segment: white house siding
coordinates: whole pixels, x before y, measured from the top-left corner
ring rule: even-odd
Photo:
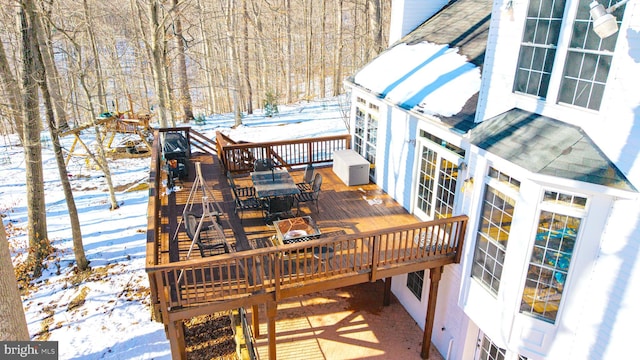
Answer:
[[[410,140],[415,138],[416,119],[405,112],[385,104],[385,115],[381,117],[378,130],[378,143],[376,159],[376,183],[405,208],[409,210],[411,203],[411,181],[414,171],[413,160],[415,156],[415,149]]]
[[[455,300],[458,296],[461,281],[459,264],[445,267],[439,285],[437,302],[432,337],[432,343],[443,356],[448,359],[469,359],[469,353],[473,354],[475,339],[465,338],[470,325],[468,318],[457,304]],[[392,280],[392,291],[399,301],[420,327],[424,330],[430,283],[429,278],[429,270],[426,270],[424,275],[425,279],[421,299],[420,301],[409,290],[406,285],[407,275],[396,276]]]
[[[462,264],[446,267],[441,281],[432,342],[442,354],[453,359],[469,359],[473,357],[479,329],[497,345],[508,350],[508,359],[515,359],[518,353],[533,359],[624,359],[637,352],[635,344],[640,308],[637,304],[640,294],[640,209],[638,193],[623,192],[595,185],[533,174],[475,147],[466,148],[469,167],[467,178],[474,177],[473,187],[457,199],[459,209],[470,217]],[[515,0],[511,12],[505,9],[506,1],[495,1],[475,121],[482,121],[516,107],[580,126],[636,188],[640,188],[640,6],[633,0],[628,2],[600,112],[555,103],[561,78],[553,74],[546,101],[512,92],[513,82],[528,0]],[[543,191],[548,189],[589,197],[589,214],[584,219],[570,268],[560,312],[555,324],[549,324],[518,313]],[[522,181],[505,261],[500,292],[495,298],[470,277],[480,202],[484,189],[484,175],[489,164]],[[377,158],[376,182],[406,208],[412,211],[413,185],[416,163],[415,141],[419,126],[425,126],[437,136],[455,143],[453,134],[436,125],[415,118],[405,111],[381,102]],[[426,272],[421,302],[406,288],[406,274],[393,278],[392,291],[420,326],[424,327],[429,281]],[[565,61],[565,49],[572,31],[568,26],[560,37],[554,68],[561,69]],[[411,12],[409,6],[426,6],[419,1],[394,1],[394,7],[401,2],[403,15]],[[565,17],[570,25],[576,10],[577,1],[569,0]],[[423,19],[406,28],[415,28]],[[453,349],[448,353],[451,339]]]
[[[616,165],[627,174],[628,179],[640,179],[640,166],[633,166],[640,161],[638,154],[640,147],[640,126],[636,120],[640,115],[640,92],[637,87],[640,82],[640,8],[636,0],[628,3],[623,22],[620,30],[606,90],[600,111],[581,110],[575,107],[555,103],[558,93],[560,77],[553,75],[546,101],[525,95],[513,94],[512,89],[518,54],[528,2],[520,1],[513,4],[513,20],[500,3],[494,6],[484,68],[476,121],[479,122],[516,107],[567,122],[581,127]],[[570,26],[562,34],[559,40],[557,55],[554,62],[554,69],[562,69],[565,61],[566,47],[570,39],[571,31]],[[577,1],[571,1],[565,14],[566,23],[571,24],[576,12]],[[620,134],[627,134],[625,141],[621,141]],[[640,183],[632,181],[636,187],[640,189]]]
[[[637,303],[640,298],[640,219],[640,203],[636,200],[617,200],[614,205],[603,235],[598,256],[593,265],[588,284],[581,288],[578,297],[582,300],[583,310],[579,317],[571,327],[575,334],[572,341],[580,346],[572,346],[570,359],[623,359],[637,352],[637,331],[640,308]]]
[[[410,212],[413,206],[415,179],[417,168],[416,140],[421,129],[463,148],[461,137],[440,125],[413,116],[404,110],[395,107],[358,88],[352,88],[352,103],[355,104],[358,97],[379,106],[377,151],[376,156],[376,183]],[[475,349],[475,338],[468,338],[464,335],[469,331],[469,327],[473,328],[473,333],[477,333],[477,328],[468,319],[458,304],[458,295],[460,291],[461,278],[460,273],[462,268],[459,264],[446,267],[439,285],[439,294],[432,340],[438,351],[445,355],[451,350],[450,359],[468,359]],[[392,281],[392,291],[423,330],[425,321],[429,284],[429,274],[426,270],[421,302],[406,287],[406,275],[395,276]],[[465,203],[460,193],[459,204]],[[356,117],[352,113],[351,120]],[[468,209],[462,212],[467,213]]]
[[[582,235],[573,259],[560,314],[555,324],[546,325],[518,313],[520,293],[530,250],[520,242],[530,245],[531,239],[510,240],[505,261],[511,264],[514,257],[523,263],[518,274],[508,273],[501,283],[501,290],[508,288],[513,295],[491,301],[479,293],[483,290],[472,281],[462,290],[461,301],[470,317],[499,345],[534,359],[623,359],[637,352],[635,344],[640,308],[637,304],[640,297],[640,205],[637,194],[618,194],[605,188],[597,189],[587,184],[553,179],[542,180],[531,174],[536,181],[522,184],[522,189],[534,222],[538,206],[531,193],[537,194],[555,183],[557,188],[588,195],[590,202],[590,213],[581,226]],[[555,103],[560,81],[558,74],[553,75],[546,101],[511,92],[528,1],[514,1],[513,6],[513,21],[501,2],[495,3],[476,121],[484,120],[515,107],[534,112],[580,126],[603,152],[625,175],[636,188],[640,190],[640,6],[637,1],[629,1],[620,31],[603,101],[599,111],[592,111]],[[571,24],[578,1],[570,1],[564,16]],[[565,51],[558,50],[553,69],[563,69]],[[558,46],[562,49],[568,43],[571,29],[569,25],[561,35]],[[467,274],[472,261],[473,249],[467,248],[463,273]],[[471,246],[475,234],[470,233],[466,243]],[[520,211],[522,203],[518,202],[516,212]]]

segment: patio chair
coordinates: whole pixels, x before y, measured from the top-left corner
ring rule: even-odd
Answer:
[[[293,217],[292,209],[294,204],[295,200],[293,196],[275,196],[268,199],[266,203],[266,213],[265,222],[273,221],[273,220],[282,218]]]
[[[239,188],[237,187],[233,178],[229,172],[228,174],[229,184],[232,190],[233,195],[234,199],[234,213],[237,214],[239,210],[241,212],[240,216],[241,224],[243,220],[242,212],[247,211],[264,211],[264,202],[260,199],[255,196],[255,189],[252,187],[243,187]]]
[[[311,202],[315,202],[316,210],[319,211],[318,199],[321,188],[322,182],[322,176],[320,173],[316,173],[313,180],[310,190],[306,191],[301,191],[301,193],[295,196],[296,198],[298,213],[300,213],[300,203]]]
[[[192,212],[186,212],[185,215],[184,222],[187,235],[198,247],[202,257],[212,256],[231,252],[230,250],[223,233],[219,231],[213,224],[205,226],[204,223],[201,227],[200,233],[196,235],[197,229],[200,223],[203,219],[198,215]]]
[[[302,182],[296,183],[296,185],[301,192],[308,191],[312,190],[312,184],[315,172],[315,171],[314,167],[310,164],[305,167],[305,168]]]
[[[259,159],[255,160],[254,165],[254,171],[268,171],[273,169],[276,165],[272,158],[265,158],[263,159]]]
[[[240,198],[253,197],[255,197],[256,194],[255,189],[253,186],[249,186],[239,187],[235,184],[235,180],[233,176],[230,171],[227,171],[227,178],[229,183],[231,187],[236,189],[236,192]]]

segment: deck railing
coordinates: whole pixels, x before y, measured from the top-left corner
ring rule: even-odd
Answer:
[[[450,218],[414,224],[377,231],[323,238],[292,244],[232,253],[218,256],[147,267],[147,271],[154,280],[161,310],[170,312],[215,303],[224,308],[224,302],[250,304],[253,295],[267,295],[275,300],[334,287],[343,286],[385,278],[404,273],[459,262],[462,249],[467,217],[463,215]]]
[[[219,158],[226,170],[233,172],[247,172],[252,170],[254,159],[272,158],[279,166],[288,167],[310,164],[327,163],[332,162],[334,150],[350,149],[350,135],[344,135],[320,137],[292,140],[254,143],[237,143],[218,132],[216,136],[216,141]]]

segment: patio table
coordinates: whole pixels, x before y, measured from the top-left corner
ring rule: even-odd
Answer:
[[[277,234],[275,240],[276,245],[289,244],[297,242],[310,240],[319,237],[321,233],[314,220],[309,216],[305,216],[301,217],[297,217],[275,221],[274,224]]]
[[[300,193],[300,191],[296,185],[292,177],[286,169],[274,169],[270,171],[261,171],[251,172],[251,176],[256,192],[256,196],[260,198],[265,198],[279,196],[292,196]]]

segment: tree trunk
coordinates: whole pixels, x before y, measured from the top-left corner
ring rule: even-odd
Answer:
[[[163,47],[162,58],[162,62],[165,66],[163,68],[163,72],[165,88],[166,92],[165,96],[166,100],[166,108],[169,110],[168,113],[170,115],[168,120],[171,127],[176,127],[176,109],[174,105],[175,103],[175,90],[173,86],[173,72],[172,74],[173,67],[168,55],[169,47],[169,42],[167,38],[167,32],[163,30],[162,35]]]
[[[336,49],[334,55],[333,97],[340,94],[340,90],[342,87],[342,63],[343,59],[342,55],[343,51],[343,22],[342,18],[343,6],[343,0],[336,0],[336,8],[337,6],[336,15],[336,41],[335,45]]]
[[[93,62],[96,79],[96,83],[98,92],[98,98],[100,106],[100,112],[106,111],[108,107],[106,97],[106,93],[103,80],[100,58],[95,38],[92,20],[92,15],[90,12],[88,5],[87,0],[83,0],[83,6],[85,18],[87,25],[87,30],[89,37],[92,52],[94,57]]]
[[[88,151],[87,155],[98,165],[105,176],[105,180],[107,184],[109,195],[110,207],[111,211],[117,209],[119,206],[115,196],[115,191],[113,187],[110,170],[104,149],[102,132],[100,127],[96,122],[96,117],[95,108],[92,97],[85,80],[86,74],[81,71],[78,77],[86,96],[90,114],[89,117],[94,128],[96,140],[96,145],[98,156],[95,156],[92,152]],[[82,51],[80,46],[76,43],[73,44],[76,45],[76,49],[78,57],[78,63],[82,64]]]
[[[322,0],[320,20],[321,20],[320,49],[319,48],[320,53],[319,57],[320,67],[320,73],[319,77],[320,85],[320,97],[326,97],[326,69],[325,58],[326,36],[326,0]]]
[[[149,0],[148,6],[150,23],[149,22],[151,37],[151,51],[153,59],[153,68],[154,86],[158,102],[157,109],[159,116],[160,128],[168,128],[166,89],[163,64],[162,33],[165,29],[160,26],[158,3],[156,0]]]
[[[19,84],[11,72],[2,40],[0,42],[0,82],[3,86],[2,89],[8,98],[7,100],[11,113],[8,115],[14,120],[13,123],[15,129],[19,136],[21,142],[23,142],[23,117],[21,103],[21,97]]]
[[[203,20],[204,16],[199,16],[199,27],[202,44],[202,52],[206,58],[204,60],[203,58],[206,83],[207,101],[206,101],[208,113],[214,113],[216,109],[215,104],[214,78],[213,74],[212,59],[212,53],[209,39],[208,38],[205,25]],[[200,13],[205,14],[205,9],[201,1],[202,0],[197,0],[197,7],[200,11]]]
[[[42,36],[38,40],[42,60],[44,68],[47,74],[48,87],[53,103],[56,121],[58,129],[64,131],[69,130],[69,126],[65,109],[65,103],[61,94],[61,90],[59,80],[59,74],[54,59],[51,36],[51,33],[46,25],[50,23],[51,19],[46,20],[39,16],[39,32]]]
[[[46,46],[45,39],[45,35],[41,26],[42,22],[34,22],[34,31],[37,41],[41,45],[35,48],[36,52],[34,58],[36,78],[42,93],[42,98],[45,104],[45,112],[59,173],[61,183],[65,197],[72,233],[73,247],[78,269],[82,272],[88,268],[88,262],[85,255],[83,245],[78,214],[67,172],[64,155],[61,146],[50,92],[47,79],[48,74],[43,56],[43,46]]]
[[[304,4],[305,10],[305,17],[306,29],[305,33],[306,37],[305,42],[305,50],[306,54],[305,59],[306,59],[304,84],[305,82],[305,99],[310,100],[315,91],[312,88],[313,59],[313,40],[314,42],[313,33],[313,0],[309,0],[308,6],[306,3]]]
[[[97,157],[91,153],[88,154],[96,163],[104,174],[109,193],[110,209],[114,210],[120,207],[119,206],[115,196],[110,170],[105,154],[103,141],[104,137],[101,128],[96,122],[96,116],[93,103],[91,99],[90,93],[85,80],[85,75],[80,75],[80,82],[86,94],[89,99],[88,103],[89,103],[91,123],[93,124],[96,139]]]
[[[382,12],[380,0],[370,0],[369,12],[370,11],[369,17],[370,25],[369,25],[371,37],[371,45],[369,48],[369,52],[367,60],[368,61],[372,59],[384,49],[382,31]]]
[[[29,341],[30,339],[22,302],[16,279],[5,230],[4,225],[0,226],[0,293],[4,295],[0,297],[0,317],[3,319],[0,322],[0,341]]]
[[[291,70],[292,62],[292,47],[291,24],[291,5],[290,0],[285,0],[285,4],[286,8],[285,17],[286,39],[287,39],[286,47],[285,70],[286,102],[291,103],[293,98],[292,93],[292,82],[291,78],[293,74]]]
[[[245,106],[247,114],[253,114],[253,92],[250,75],[250,69],[249,65],[251,61],[250,59],[249,46],[249,39],[248,26],[249,16],[247,8],[247,0],[242,0],[242,31],[243,35],[242,58],[245,61],[242,61],[243,77],[244,87],[246,94]]]
[[[227,0],[227,4],[226,8],[227,14],[226,30],[227,34],[226,38],[230,65],[229,66],[230,75],[228,74],[230,81],[230,86],[232,94],[233,108],[235,126],[238,126],[242,124],[239,100],[240,70],[238,66],[236,46],[234,36],[235,31],[236,15],[234,14],[235,4],[235,0]]]
[[[177,74],[180,90],[180,95],[178,99],[178,102],[181,106],[183,114],[183,121],[187,123],[194,118],[192,107],[192,101],[190,93],[187,71],[185,55],[186,42],[183,36],[182,29],[182,23],[181,18],[182,16],[178,10],[174,19],[175,35],[174,33],[175,40],[175,44],[177,51],[176,61],[177,63]],[[178,5],[178,0],[173,0],[173,4],[174,10]]]
[[[261,94],[266,94],[267,92],[274,91],[277,97],[277,89],[267,83],[270,73],[268,63],[267,50],[266,52],[267,47],[261,17],[261,10],[255,2],[252,2],[252,12],[249,18],[256,31],[256,43],[258,50],[258,56],[260,65],[258,73],[260,88],[259,90]]]
[[[203,59],[206,84],[206,108],[209,113],[215,113],[215,98],[214,83],[212,61],[212,53],[209,39],[208,38],[204,21],[205,14],[207,13],[203,5],[201,0],[197,0],[196,6],[202,16],[198,17],[199,32],[200,34],[202,46],[202,52],[205,58]]]
[[[37,49],[34,41],[34,5],[32,0],[23,0],[20,16],[22,25],[23,83],[24,136],[25,165],[26,175],[26,190],[28,219],[27,232],[29,236],[29,243],[30,249],[27,264],[35,279],[41,275],[43,261],[50,252],[50,245],[47,232],[45,199],[40,137],[41,125],[39,113],[37,84],[34,79],[35,71],[35,58]]]
[[[143,90],[140,96],[144,101],[145,105],[145,109],[150,110],[151,108],[149,101],[149,91],[147,83],[147,74],[151,74],[153,78],[153,57],[151,53],[149,44],[146,38],[143,26],[141,21],[136,21],[135,31],[135,35],[134,39],[137,44],[144,43],[145,45],[140,52],[145,51],[146,58],[140,54],[137,58],[140,70],[144,75],[141,78]],[[144,12],[141,3],[135,0],[131,0],[131,12],[140,18],[144,18]],[[143,70],[147,69],[148,73]]]

